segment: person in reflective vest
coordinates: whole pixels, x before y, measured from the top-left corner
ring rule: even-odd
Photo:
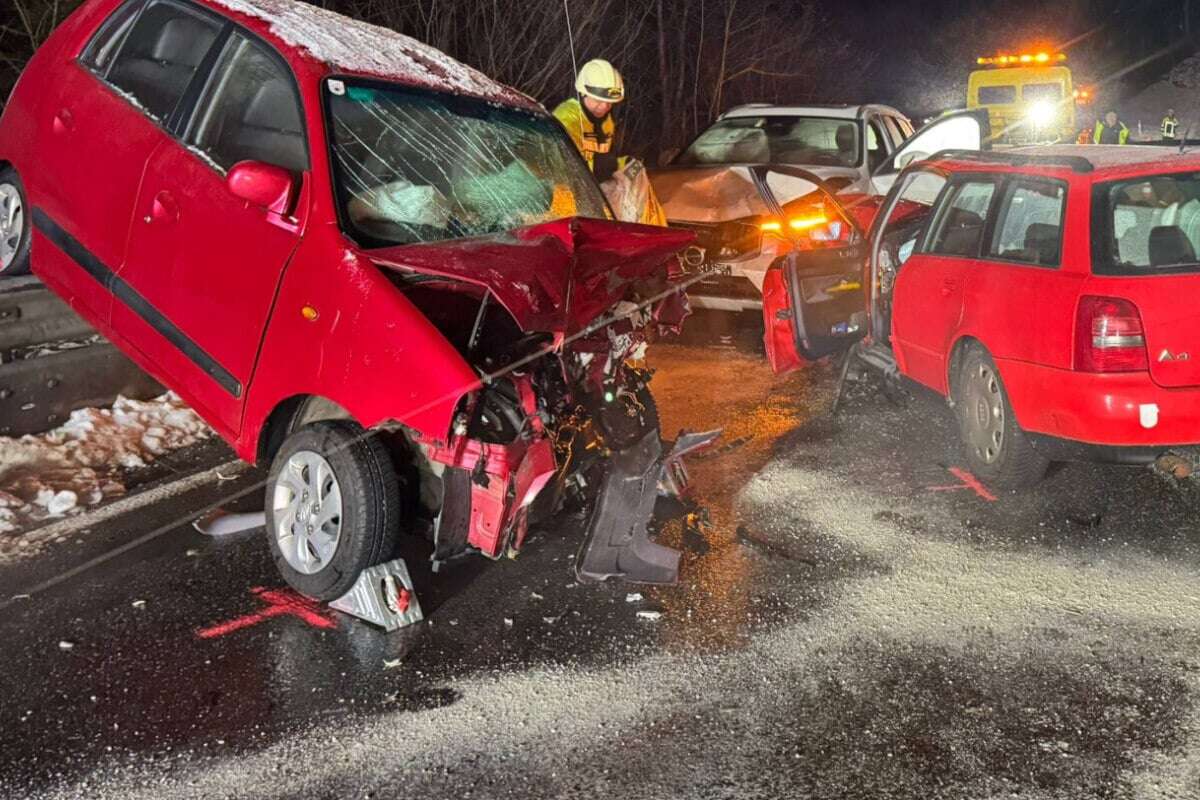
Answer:
[[[1126,125],[1118,119],[1117,111],[1108,111],[1103,120],[1098,120],[1093,132],[1093,144],[1102,144],[1123,145],[1127,143],[1130,131]]]
[[[1173,109],[1168,109],[1166,116],[1162,120],[1160,128],[1161,135],[1164,142],[1171,143],[1177,142],[1177,130],[1178,122]]]
[[[604,182],[625,165],[615,152],[616,125],[612,115],[613,106],[623,101],[625,96],[623,78],[607,60],[595,59],[584,64],[577,77],[575,87],[579,97],[566,100],[559,104],[553,112],[570,136],[599,182]]]
[[[663,226],[667,224],[666,215],[654,192],[645,168],[638,160],[618,155],[616,144],[616,126],[612,114],[613,107],[625,99],[625,89],[622,77],[610,63],[601,59],[595,59],[583,65],[577,76],[575,86],[578,96],[560,103],[554,110],[554,116],[559,120],[592,171],[618,220]]]

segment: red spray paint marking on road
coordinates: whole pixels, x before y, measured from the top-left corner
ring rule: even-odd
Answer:
[[[209,627],[197,630],[196,635],[200,638],[216,638],[259,623],[273,617],[285,615],[295,616],[312,626],[326,629],[336,627],[336,622],[322,611],[316,602],[286,589],[267,589],[263,587],[254,587],[251,592],[268,605],[265,609]]]
[[[981,498],[990,502],[996,502],[997,498],[987,490],[977,478],[967,471],[957,467],[951,467],[947,470],[955,477],[962,481],[962,484],[929,487],[929,491],[948,491],[964,489],[971,489]]]

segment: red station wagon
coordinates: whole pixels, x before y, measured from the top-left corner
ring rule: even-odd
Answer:
[[[180,394],[248,461],[272,463],[266,494],[268,538],[283,576],[304,594],[327,600],[344,594],[364,568],[391,557],[400,529],[432,537],[435,565],[470,551],[494,558],[520,549],[533,517],[545,516],[584,490],[608,492],[589,522],[590,543],[576,567],[582,576],[672,581],[679,555],[646,540],[645,518],[655,490],[660,438],[647,370],[635,368],[649,332],[680,323],[686,303],[669,273],[691,234],[613,222],[602,194],[558,123],[533,101],[411,39],[291,0],[86,0],[31,59],[0,119],[0,193],[4,224],[0,266],[7,275],[28,267],[138,363]],[[623,454],[615,489],[596,476],[611,454]]]
[[[970,470],[996,487],[1011,488],[1038,482],[1052,460],[1105,460],[1144,464],[1173,448],[1200,445],[1200,162],[1200,154],[1151,147],[1045,146],[994,152],[945,151],[906,170],[885,200],[876,198],[851,211],[817,188],[811,201],[846,230],[835,242],[804,243],[773,266],[766,285],[767,346],[773,367],[780,372],[853,346],[859,359],[894,376],[905,376],[947,397],[956,412]],[[852,220],[873,219],[866,234]]]

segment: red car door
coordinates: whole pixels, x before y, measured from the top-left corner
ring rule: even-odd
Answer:
[[[114,310],[114,325],[138,332],[134,340],[150,361],[170,377],[190,403],[206,411],[207,418],[231,437],[240,429],[242,403],[283,270],[300,239],[299,203],[282,214],[250,203],[231,193],[225,172],[246,161],[288,169],[299,187],[309,163],[300,97],[290,67],[266,44],[234,32],[225,44],[187,130],[184,145],[171,140],[157,149],[148,161],[136,207],[126,261],[118,276],[140,299],[140,305],[118,305]]]
[[[973,175],[949,182],[942,191],[933,209],[929,228],[912,242],[913,251],[896,273],[894,293],[891,337],[898,362],[907,376],[941,393],[947,392],[946,372],[949,350],[962,318],[965,285],[972,273],[981,268],[980,259],[987,219],[997,194],[998,180],[988,176]]]
[[[44,88],[50,95],[41,102],[36,168],[27,178],[36,229],[56,247],[35,247],[34,271],[68,298],[95,324],[106,325],[110,319],[112,274],[123,261],[131,216],[146,161],[153,149],[170,138],[164,129],[190,74],[185,66],[177,69],[174,79],[162,78],[156,84],[148,78],[151,68],[170,74],[172,67],[160,67],[152,60],[165,27],[190,39],[192,50],[202,50],[216,38],[217,25],[168,5],[155,2],[139,12],[138,4],[123,5],[108,19],[79,58],[56,72],[57,79]]]
[[[780,238],[783,255],[768,267],[763,284],[764,342],[769,364],[779,375],[845,349],[864,334],[865,304],[861,281],[866,250],[862,232],[852,217],[818,178],[804,171],[775,166],[756,170],[756,178],[766,198],[778,216],[763,223],[764,235]]]

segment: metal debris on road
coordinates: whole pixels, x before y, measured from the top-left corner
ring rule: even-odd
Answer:
[[[75,646],[74,642],[67,640],[62,640],[57,644],[61,650],[71,650]]]
[[[642,609],[637,612],[637,618],[640,619],[650,621],[657,621],[662,618],[663,614],[661,611],[649,610]]]
[[[143,608],[147,605],[147,601],[143,599],[139,599],[132,601],[131,605],[135,608]]]
[[[639,602],[643,600],[643,594],[636,592],[626,594],[625,601],[629,603]]]
[[[423,614],[404,559],[398,558],[392,561],[371,567],[363,571],[349,592],[328,604],[333,608],[377,625],[390,632],[423,620]]]

